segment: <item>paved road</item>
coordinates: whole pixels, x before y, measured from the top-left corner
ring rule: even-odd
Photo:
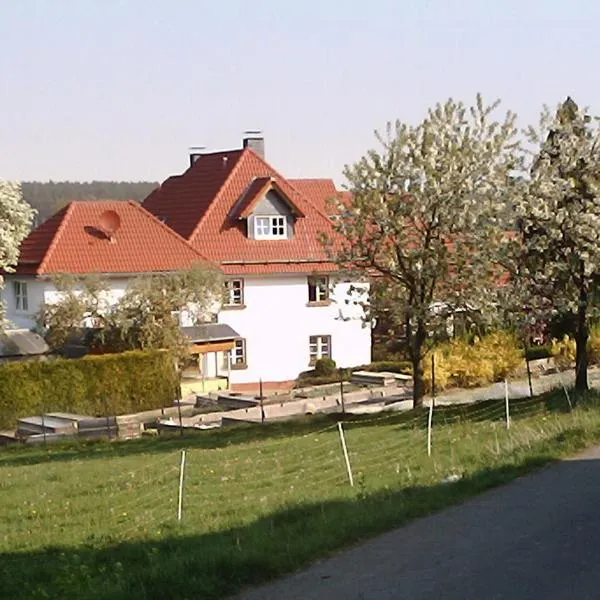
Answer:
[[[239,600],[471,600],[496,599],[525,600],[600,599],[600,446],[582,455],[482,495],[465,504],[420,520],[342,553],[307,570],[262,588],[247,591]]]

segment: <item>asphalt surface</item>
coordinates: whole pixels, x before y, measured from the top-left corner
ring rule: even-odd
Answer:
[[[517,600],[600,599],[600,446],[579,456],[479,496],[464,504],[417,521],[353,548],[301,572],[267,586],[247,591],[239,596],[239,600],[396,600],[461,600],[504,599]]]

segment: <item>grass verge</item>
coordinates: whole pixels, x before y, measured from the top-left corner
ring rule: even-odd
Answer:
[[[326,419],[204,433],[200,436],[108,444],[16,449],[0,454],[0,488],[3,496],[0,517],[0,576],[3,598],[119,599],[219,598],[299,568],[338,549],[453,504],[575,452],[600,439],[600,398],[593,393],[579,398],[575,412],[568,412],[563,394],[553,393],[531,400],[513,402],[511,428],[506,430],[503,402],[489,402],[470,407],[438,409],[434,414],[432,457],[427,456],[426,411],[345,421],[344,426],[356,486],[349,487],[335,424]],[[184,446],[187,452],[183,521],[176,523],[179,451]],[[442,483],[450,474],[460,477],[456,483]]]

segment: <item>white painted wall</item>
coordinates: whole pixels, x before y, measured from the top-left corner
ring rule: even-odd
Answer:
[[[20,328],[31,329],[36,326],[35,318],[42,305],[54,303],[61,298],[61,292],[57,291],[51,280],[13,275],[6,275],[5,280],[5,288],[1,294],[6,306],[7,318],[12,325]],[[125,278],[110,278],[109,283],[109,288],[105,293],[105,300],[108,305],[114,304],[124,293],[131,279]],[[22,281],[27,283],[28,311],[17,311],[13,285],[14,280]]]
[[[327,306],[308,306],[308,275],[279,275],[244,278],[244,301],[246,308],[239,310],[220,310],[218,322],[228,324],[246,340],[247,369],[231,371],[231,383],[244,383],[262,381],[285,381],[295,379],[299,373],[310,368],[309,337],[313,335],[330,335],[333,358],[339,367],[350,367],[369,363],[371,359],[371,330],[363,323],[361,307],[346,304],[350,283],[333,283],[332,303]],[[8,317],[15,327],[31,329],[35,326],[35,315],[43,303],[54,303],[60,296],[51,281],[8,275],[5,279],[4,295]],[[15,278],[28,283],[29,311],[16,312],[12,282]],[[106,302],[115,302],[124,294],[130,279],[114,278],[109,281],[110,287]],[[217,366],[222,375],[227,371],[222,368],[222,357],[218,356]],[[182,313],[182,322],[187,317]]]
[[[345,304],[350,283],[338,283],[333,286],[332,303],[328,306],[308,306],[308,275],[280,275],[265,277],[244,277],[244,302],[246,308],[239,310],[222,310],[218,317],[219,322],[228,324],[246,340],[247,369],[232,371],[231,383],[245,383],[259,381],[283,381],[295,379],[300,372],[310,369],[309,340],[310,335],[331,335],[332,357],[339,367],[350,367],[369,363],[371,359],[371,331],[362,320],[362,308]]]

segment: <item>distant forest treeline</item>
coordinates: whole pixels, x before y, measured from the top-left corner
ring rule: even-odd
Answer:
[[[48,181],[50,182],[22,182],[23,197],[30,205],[38,211],[35,223],[36,225],[44,221],[72,200],[101,200],[105,199],[120,200],[132,200],[140,202],[146,198],[152,190],[160,184],[153,182],[122,182],[108,181],[74,182],[65,181],[59,182]]]

